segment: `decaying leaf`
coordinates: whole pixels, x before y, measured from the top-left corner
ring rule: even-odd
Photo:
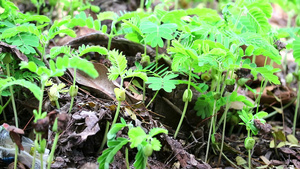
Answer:
[[[24,148],[22,144],[22,136],[24,133],[25,132],[21,129],[17,128],[14,126],[12,126],[6,123],[3,123],[2,127],[3,126],[8,132],[9,130],[9,134],[13,142],[18,146],[19,150],[20,152],[20,150],[24,150]]]
[[[0,53],[11,53],[15,55],[20,59],[23,61],[26,61],[27,63],[28,59],[28,58],[15,47],[17,46],[8,45],[7,43],[1,42],[0,43]]]

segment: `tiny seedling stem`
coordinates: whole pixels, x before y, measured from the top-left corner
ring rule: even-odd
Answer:
[[[10,84],[9,88],[11,95],[12,104],[15,120],[15,125],[18,129],[18,120],[16,107],[15,102],[13,90],[13,88]],[[9,63],[6,64],[7,70],[7,75],[9,79],[10,77],[10,70]]]
[[[296,129],[297,117],[298,112],[300,101],[300,89],[299,91],[300,87],[300,81],[298,81],[298,90],[297,95],[296,106],[294,115],[293,128],[293,133],[294,137],[296,133]]]
[[[15,154],[14,159],[15,157],[14,162],[14,169],[17,169],[18,155],[18,147],[15,143]]]
[[[179,122],[178,126],[174,135],[174,139],[176,139],[177,136],[181,126],[184,118],[185,116],[186,111],[188,106],[188,101],[186,101],[184,107],[181,117],[180,121]]]
[[[157,95],[159,91],[158,89],[155,94],[151,100],[147,105],[146,108],[148,108],[152,102],[153,102]]]
[[[184,108],[182,113],[181,118],[177,127],[176,131],[174,135],[174,139],[176,139],[178,133],[182,124],[184,118],[187,110],[189,99],[185,102]],[[190,90],[191,76],[191,67],[189,70],[188,89],[187,87],[188,92]]]
[[[60,106],[58,100],[55,100],[56,105],[57,109],[60,109]]]
[[[107,135],[109,128],[109,124],[110,124],[108,120],[106,123],[106,126],[104,136],[102,140],[101,145],[97,153],[98,154],[100,154],[101,150],[102,151],[107,140]]]
[[[50,169],[51,168],[51,164],[53,160],[54,154],[57,144],[59,136],[59,132],[56,132],[55,136],[51,150],[51,152],[48,158],[48,159],[47,163],[48,161],[47,169]]]
[[[115,115],[114,119],[111,125],[111,127],[115,124],[119,115],[120,108],[121,104],[121,101],[118,101],[117,109]]]
[[[220,152],[221,152],[219,155],[218,163],[217,163],[219,167],[220,164],[223,151],[224,144],[225,132],[226,124],[227,114],[231,104],[230,104],[229,100],[226,105],[225,111],[224,114],[223,126],[222,137]]]
[[[143,9],[144,7],[144,0],[141,0],[140,3],[140,9]]]
[[[76,79],[76,68],[74,68],[73,79],[73,84],[72,84],[74,87],[75,89]],[[74,96],[72,96],[71,99],[70,107],[69,110],[69,114],[71,111],[73,106],[74,100]]]
[[[18,118],[16,108],[14,97],[13,88],[10,84],[9,88],[11,95],[12,104],[15,120],[15,125],[18,129]],[[17,164],[18,152],[18,147],[15,143],[15,157],[14,164],[14,168],[17,168]],[[7,68],[7,75],[9,79],[10,77],[10,70],[9,63],[6,64]]]
[[[129,152],[128,154],[128,149],[126,146],[125,153],[126,167],[128,169],[130,169],[129,160],[129,154],[128,156]]]
[[[248,165],[249,169],[251,169],[251,149],[249,149],[248,152]],[[250,132],[251,131],[249,128],[248,133],[248,137],[251,137]]]

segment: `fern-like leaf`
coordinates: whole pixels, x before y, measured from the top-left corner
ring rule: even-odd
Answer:
[[[52,59],[55,58],[60,54],[62,54],[70,56],[71,52],[71,50],[70,46],[54,46],[56,47],[52,47],[50,50],[50,56],[48,56]]]
[[[299,66],[300,64],[300,38],[298,37],[297,36],[293,42],[293,56],[295,59],[295,63],[296,61]]]
[[[31,82],[27,81],[23,79],[20,79],[16,80],[10,81],[4,84],[1,83],[0,90],[0,92],[7,88],[7,87],[15,85],[19,85],[23,87],[28,88],[34,95],[37,99],[40,99],[41,95],[41,92],[39,87],[35,84]]]
[[[106,48],[98,46],[90,46],[92,47],[87,46],[86,48],[81,51],[80,52],[79,56],[81,56],[87,53],[92,52],[97,52],[102,55],[107,55],[108,52]]]
[[[69,59],[69,64],[71,65],[67,67],[74,68],[78,69],[84,72],[93,78],[95,78],[99,76],[98,72],[97,71],[94,67],[94,65],[90,62],[84,59],[82,59],[78,57],[73,57]]]
[[[252,21],[252,24],[254,24],[256,28],[257,32],[264,33],[264,32],[268,32],[270,28],[270,25],[267,18],[265,14],[261,9],[257,7],[254,7],[250,9],[247,16],[248,16],[248,19]]]
[[[119,76],[123,77],[124,76],[126,72],[127,62],[125,55],[124,55],[116,50],[111,50],[113,51],[109,51],[108,55],[108,59],[110,60],[112,65],[109,69],[108,78],[111,80],[116,80]]]

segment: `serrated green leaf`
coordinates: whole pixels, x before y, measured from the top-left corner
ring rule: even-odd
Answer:
[[[151,141],[151,143],[153,150],[158,151],[160,151],[162,145],[161,144],[159,140],[155,138],[154,137]]]
[[[144,130],[140,127],[134,127],[136,128],[131,128],[128,133],[128,137],[130,138],[130,143],[131,141],[130,147],[132,148],[137,147],[140,143],[141,145],[142,140],[143,142],[147,136]]]
[[[158,134],[165,133],[163,134],[168,134],[168,130],[161,128],[152,128],[149,133],[148,135],[151,137],[152,137]]]

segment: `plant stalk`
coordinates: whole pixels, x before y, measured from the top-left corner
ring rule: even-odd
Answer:
[[[11,95],[12,104],[14,115],[15,121],[15,125],[18,129],[18,119],[16,107],[15,102],[13,91],[13,88],[10,84],[9,88]],[[6,65],[7,69],[6,69],[7,71],[7,75],[9,79],[10,77],[10,67],[8,62]]]
[[[74,87],[75,89],[76,79],[76,68],[74,68],[73,79],[73,84],[72,84]],[[74,96],[72,96],[71,99],[70,107],[69,110],[69,114],[71,111],[73,106],[74,100]]]
[[[176,131],[174,135],[174,139],[176,139],[178,133],[182,124],[184,118],[187,110],[189,99],[185,102],[184,108],[182,113],[181,118],[178,124]],[[190,90],[191,76],[191,68],[189,68],[189,74],[188,85],[187,89],[188,91]]]
[[[146,108],[148,108],[152,102],[153,102],[157,95],[159,91],[158,89],[155,94],[151,100],[147,105]]]
[[[107,140],[107,135],[109,128],[109,124],[110,124],[107,120],[106,125],[104,136],[102,140],[101,145],[97,153],[98,154],[100,154],[101,150],[102,151]]]
[[[51,150],[51,152],[48,158],[48,159],[47,163],[48,161],[47,169],[50,169],[52,161],[53,161],[54,154],[57,144],[59,136],[59,132],[56,132],[55,136]]]
[[[121,103],[121,101],[118,101],[118,104],[115,116],[113,121],[111,125],[111,127],[115,124],[119,115]]]
[[[296,106],[294,115],[293,128],[293,134],[295,137],[296,132],[296,128],[297,118],[298,112],[300,101],[300,81],[298,81],[298,90],[297,95]]]
[[[125,156],[126,168],[129,169],[130,169],[129,160],[128,149],[126,146],[125,152]]]

